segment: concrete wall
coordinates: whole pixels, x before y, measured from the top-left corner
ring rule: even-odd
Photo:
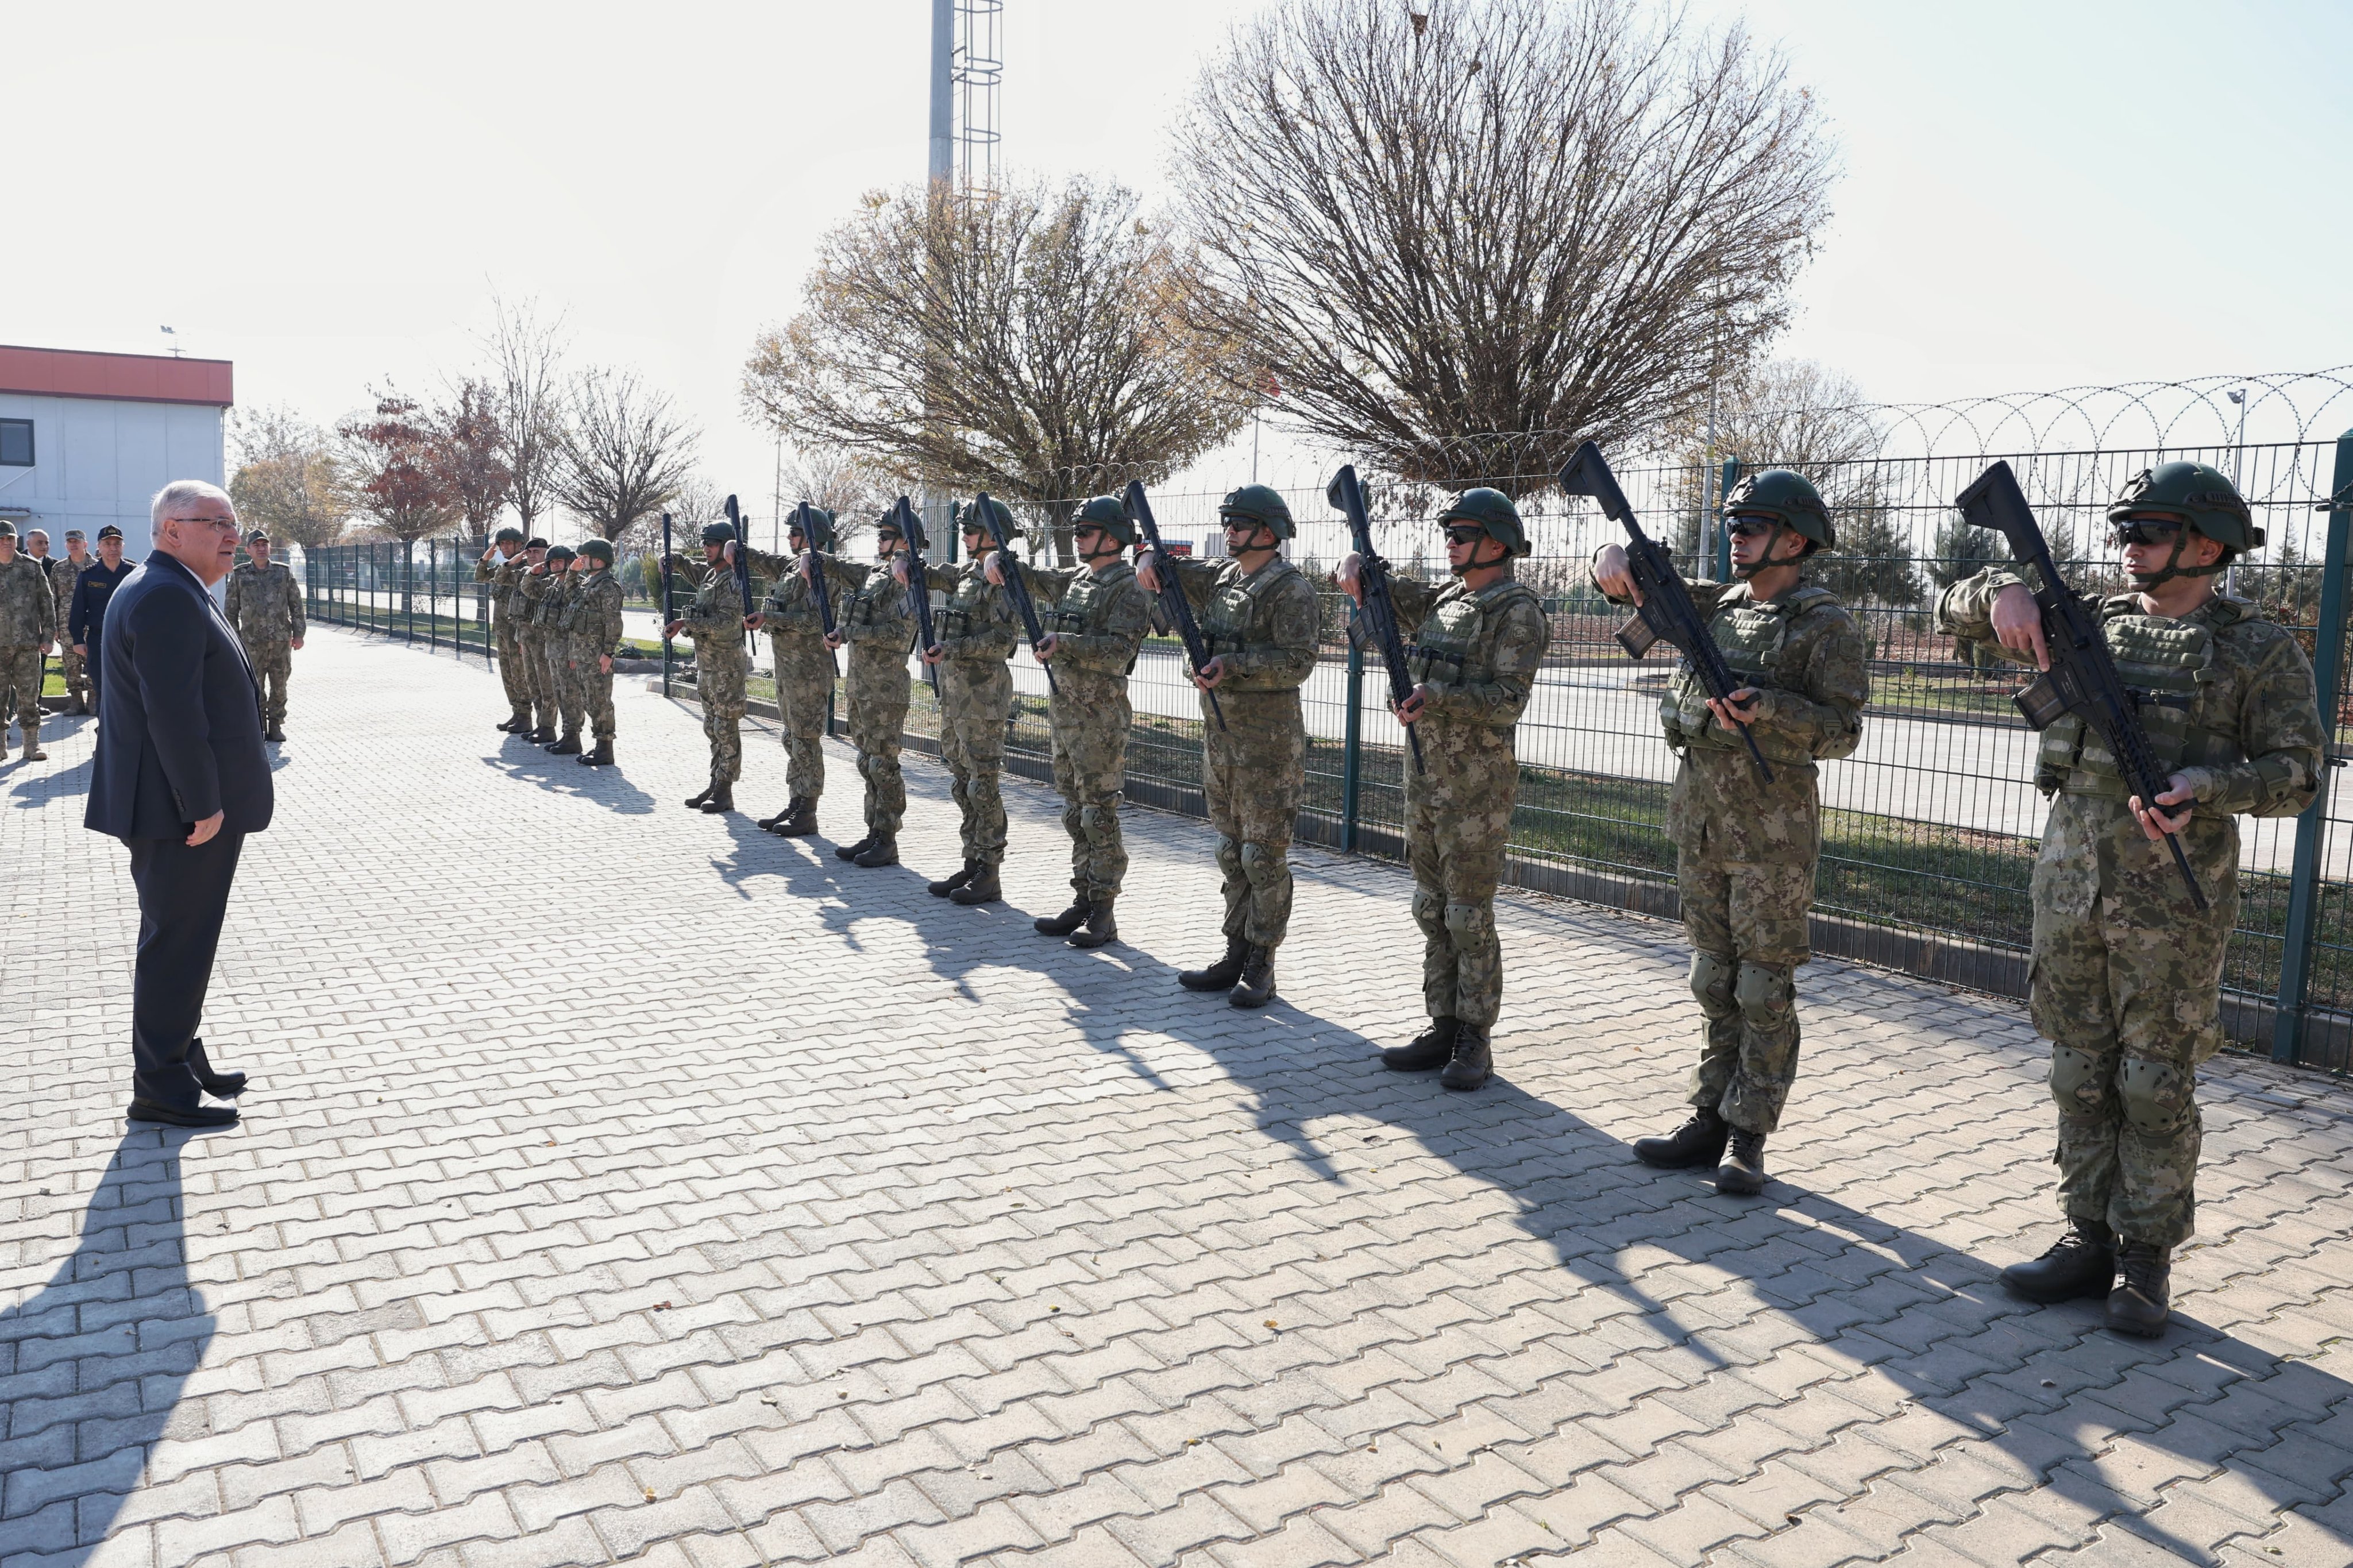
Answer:
[[[122,528],[127,555],[142,560],[150,550],[149,502],[154,492],[174,479],[196,479],[225,486],[225,412],[216,406],[37,395],[0,391],[0,418],[30,418],[35,424],[35,467],[0,467],[0,515],[14,520],[20,534],[34,527],[48,531],[54,554],[62,555],[64,530],[79,527],[94,540],[100,526],[111,523]]]

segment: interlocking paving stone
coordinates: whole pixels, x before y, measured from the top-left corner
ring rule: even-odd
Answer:
[[[618,770],[590,771],[495,734],[496,683],[479,665],[321,627],[300,658],[277,826],[248,844],[206,1026],[215,1056],[256,1076],[234,1132],[127,1131],[121,1121],[134,910],[121,848],[81,829],[91,723],[57,724],[47,763],[0,767],[0,850],[14,917],[0,928],[0,1070],[27,1089],[0,1149],[0,1568],[785,1563],[1152,1565],[1614,1563],[2345,1563],[2352,1559],[2353,1089],[2235,1056],[2208,1068],[2200,1234],[2177,1262],[2178,1327],[2154,1344],[2107,1335],[2094,1302],[2040,1310],[2004,1295],[1994,1273],[2052,1235],[2044,1050],[2014,1006],[1826,960],[1802,972],[1807,1056],[1763,1199],[1630,1163],[1623,1141],[1673,1122],[1694,1028],[1678,931],[1609,910],[1508,894],[1498,905],[1510,967],[1495,1083],[1470,1097],[1379,1070],[1373,1053],[1419,1027],[1418,941],[1398,867],[1298,849],[1299,906],[1274,1006],[1245,1014],[1172,984],[1219,941],[1209,838],[1199,822],[1133,810],[1124,944],[1084,954],[1028,930],[1066,887],[1057,803],[1015,780],[1005,905],[956,910],[921,887],[956,854],[944,774],[913,756],[903,868],[875,872],[676,804],[702,776],[696,714],[624,681]],[[766,729],[746,737],[750,816],[781,800],[781,752]],[[855,827],[856,774],[830,742],[827,826]]]

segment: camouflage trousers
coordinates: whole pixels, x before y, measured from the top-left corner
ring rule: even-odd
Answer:
[[[531,691],[532,707],[535,714],[535,728],[554,731],[560,723],[555,680],[548,658],[548,635],[537,627],[526,627],[518,632],[518,645]]]
[[[941,664],[942,755],[952,773],[952,795],[959,808],[962,853],[965,861],[995,867],[1002,862],[1008,837],[1008,819],[1001,795],[1000,777],[1013,686],[1009,667],[1000,660],[944,661]]]
[[[574,646],[568,656],[571,684],[579,695],[581,713],[595,740],[612,740],[617,731],[612,674],[601,667],[602,649],[584,643]]]
[[[1494,922],[1493,900],[1501,876],[1516,791],[1517,771],[1512,734],[1472,726],[1420,724],[1425,762],[1423,770],[1406,769],[1406,838],[1415,886],[1411,910],[1424,936],[1423,986],[1426,1010],[1432,1018],[1453,1017],[1464,1024],[1492,1029],[1499,1012],[1503,979],[1502,951]]]
[[[788,799],[816,801],[823,795],[825,772],[821,742],[830,708],[835,679],[833,654],[818,638],[777,637],[771,641],[780,715],[780,731],[786,756]]]
[[[558,631],[549,635],[543,644],[555,706],[559,713],[563,733],[568,735],[576,734],[582,727],[585,715],[585,693],[575,668],[570,637]]]
[[[69,696],[88,702],[90,695],[90,684],[83,656],[74,652],[70,644],[60,638],[60,655],[65,689]]]
[[[2038,1031],[2052,1042],[2050,1085],[2058,1110],[2059,1202],[2068,1216],[2105,1221],[2123,1237],[2176,1247],[2194,1234],[2195,1179],[2203,1122],[2194,1097],[2197,1069],[2221,1047],[2218,989],[2238,909],[2236,823],[2230,818],[2194,818],[2181,838],[2211,907],[2196,911],[2165,847],[2139,838],[2128,818],[2098,831],[2102,803],[2063,794],[2054,798],[2034,875],[2030,1007]]]
[[[1092,679],[1066,672],[1050,708],[1054,784],[1063,800],[1062,823],[1071,841],[1071,886],[1081,900],[1112,899],[1119,893],[1128,864],[1119,819],[1125,752],[1132,716],[1124,679]]]
[[[1203,698],[1205,747],[1203,780],[1208,816],[1217,834],[1226,934],[1273,950],[1284,941],[1293,901],[1293,882],[1287,852],[1304,782],[1306,742],[1299,693],[1293,689],[1263,692],[1220,691],[1226,728],[1219,728]]]
[[[4,735],[11,706],[21,731],[24,744],[30,747],[37,739],[41,712],[39,702],[45,658],[36,644],[0,647],[0,733]]]
[[[1677,868],[1683,919],[1694,952],[1689,983],[1703,1015],[1702,1053],[1690,1082],[1690,1103],[1716,1112],[1734,1127],[1766,1134],[1776,1131],[1796,1074],[1801,1033],[1795,1007],[1794,967],[1810,957],[1809,913],[1813,899],[1816,866],[1810,861],[1793,864],[1726,861],[1679,849]]]
[[[534,700],[531,675],[513,621],[494,616],[493,630],[499,671],[506,697],[514,716],[529,718]]]
[[[265,729],[281,726],[287,711],[288,686],[291,674],[292,654],[290,642],[283,640],[245,644],[247,657],[264,698]]]
[[[742,769],[741,722],[745,709],[748,666],[740,642],[696,642],[697,689],[711,759],[711,781],[713,786],[731,785],[740,777]]]
[[[859,644],[851,646],[845,685],[848,735],[857,752],[857,769],[864,784],[864,823],[870,836],[895,839],[904,819],[907,799],[900,758],[912,691],[904,648]]]

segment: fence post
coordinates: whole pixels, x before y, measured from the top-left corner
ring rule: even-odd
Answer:
[[[1722,468],[1720,487],[1717,492],[1717,518],[1702,520],[1704,531],[1712,530],[1715,544],[1713,577],[1716,582],[1730,583],[1732,579],[1729,534],[1722,520],[1724,499],[1728,496],[1739,476],[1741,466],[1736,458],[1725,460]]]
[[[427,539],[428,591],[427,614],[428,647],[438,652],[438,542]]]
[[[2310,984],[2312,948],[2316,941],[2320,888],[2320,864],[2332,793],[2345,636],[2345,587],[2349,531],[2353,531],[2353,430],[2338,437],[2330,488],[2321,593],[2316,629],[2315,677],[2324,724],[2324,760],[2317,795],[2297,819],[2282,967],[2271,1056],[2275,1062],[2293,1064],[2299,1060]]]
[[[1344,851],[1356,850],[1358,828],[1361,773],[1361,722],[1364,664],[1362,651],[1352,636],[1347,642],[1345,692],[1346,710],[1344,732],[1343,792],[1341,820],[1341,847]]]

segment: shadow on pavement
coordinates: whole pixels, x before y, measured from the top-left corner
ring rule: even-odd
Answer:
[[[625,764],[594,768],[579,765],[573,755],[551,755],[542,748],[520,737],[509,736],[496,753],[483,756],[484,764],[554,794],[580,796],[596,802],[620,815],[649,816],[655,810],[655,799],[629,781],[621,770]]]
[[[9,759],[0,765],[0,779],[7,782],[9,797],[16,809],[37,809],[57,799],[88,795],[94,759],[86,758],[69,768],[55,771],[52,763],[25,763],[20,753],[12,750]]]
[[[89,1203],[77,1247],[45,1285],[0,1315],[0,1349],[10,1352],[9,1397],[0,1405],[9,1447],[27,1460],[8,1468],[0,1554],[37,1553],[45,1568],[79,1568],[104,1541],[124,1502],[142,1483],[150,1447],[162,1436],[189,1374],[199,1364],[214,1333],[216,1321],[188,1280],[179,1154],[190,1133],[137,1128],[122,1137]]]

